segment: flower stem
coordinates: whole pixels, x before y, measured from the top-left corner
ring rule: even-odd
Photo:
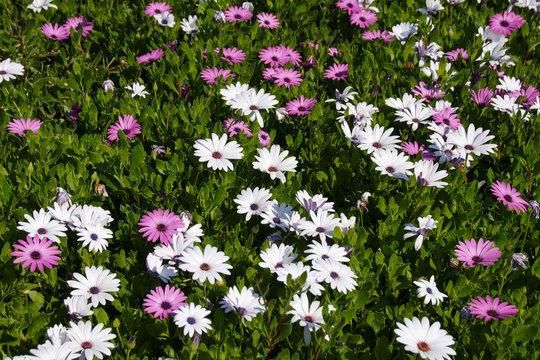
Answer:
[[[284,310],[281,318],[275,333],[271,340],[269,345],[268,346],[268,351],[265,360],[269,360],[274,343],[277,338],[284,320],[293,297],[292,295],[288,300],[287,304]]]

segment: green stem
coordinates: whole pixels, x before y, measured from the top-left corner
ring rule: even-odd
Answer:
[[[531,211],[528,216],[527,221],[526,227],[522,243],[520,248],[520,252],[522,252],[524,248],[527,237],[528,232],[530,223],[530,219],[532,215],[532,211]]]

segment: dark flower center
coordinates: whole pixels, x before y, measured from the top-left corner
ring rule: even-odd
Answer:
[[[84,349],[88,349],[92,348],[92,343],[88,341],[85,341],[81,343],[82,348]]]
[[[95,241],[96,240],[98,239],[98,235],[93,233],[90,235],[90,238]]]
[[[353,4],[351,3],[347,3],[347,5],[346,6],[350,8],[353,8]]]
[[[307,109],[303,106],[299,106],[298,109],[298,111],[304,111]]]
[[[506,201],[511,202],[513,200],[511,196],[509,195],[505,195],[504,198]]]
[[[161,308],[166,310],[171,308],[171,304],[169,302],[165,301],[163,303],[162,301]]]
[[[317,227],[316,230],[316,232],[323,233],[321,232],[325,232],[325,228],[323,227]]]
[[[51,38],[56,39],[57,38],[56,34],[52,34],[51,37]]]
[[[196,323],[196,319],[193,317],[188,317],[187,320],[188,324],[192,325]]]
[[[482,258],[479,256],[473,256],[472,258],[473,262],[474,262],[478,263],[482,261]]]
[[[270,23],[267,19],[266,21],[265,19],[264,24],[269,25]]]
[[[169,24],[168,23],[166,19],[163,19],[162,22],[162,24],[167,25],[165,24]]]
[[[243,315],[247,313],[247,309],[243,307],[234,307],[235,311],[241,315],[243,316]]]
[[[250,209],[253,210],[253,211],[258,209],[259,208],[258,204],[254,203],[250,205]]]
[[[45,234],[47,233],[47,229],[43,228],[39,228],[37,231],[38,234],[41,235]]]
[[[276,61],[278,61],[278,58],[276,56],[272,56],[271,59],[271,60]]]
[[[281,221],[279,217],[274,217],[273,220],[274,223],[279,224],[281,223]]]
[[[283,266],[281,262],[279,262],[274,266],[277,270],[277,268],[282,268]]]
[[[412,122],[417,123],[421,121],[417,118],[413,118],[412,121]]]
[[[386,171],[389,173],[394,173],[395,171],[395,169],[391,166],[390,166],[386,168]]]
[[[211,267],[210,266],[208,263],[203,263],[200,265],[200,269],[204,271],[206,271],[210,270]]]
[[[235,14],[234,16],[236,19],[240,19],[243,17],[239,14]]]
[[[471,145],[466,145],[464,148],[468,150],[472,150],[475,148]]]
[[[493,310],[489,310],[488,312],[487,310],[487,314],[492,317],[496,317],[498,315],[497,311]]]
[[[30,255],[32,259],[37,260],[41,258],[40,252],[38,251],[32,251]]]
[[[376,148],[381,148],[382,146],[382,144],[378,142],[375,142],[371,145]]]
[[[4,75],[8,73],[7,72],[3,70],[0,70],[0,75]]]
[[[284,80],[284,81],[288,83],[290,82],[290,78],[286,77],[282,79]]]
[[[339,274],[337,272],[333,271],[330,273],[331,278],[334,279],[335,279],[339,278]]]
[[[417,344],[419,350],[426,352],[429,351],[430,348],[429,345],[425,342],[422,341]]]
[[[360,17],[359,20],[363,22],[367,21],[366,20],[365,17]]]
[[[427,289],[426,287],[426,291],[428,294],[432,294],[433,293],[432,289],[428,287]]]
[[[270,166],[268,169],[269,172],[276,172],[279,170],[274,166]]]
[[[99,292],[99,288],[95,286],[94,286],[90,288],[89,291],[92,294],[98,294]]]
[[[213,152],[212,155],[213,158],[218,159],[222,158],[222,154],[221,153],[216,151],[217,152]]]
[[[449,119],[445,118],[444,120],[443,118],[443,123],[447,125],[449,125],[450,122]]]
[[[330,257],[326,254],[324,254],[320,257],[324,260],[325,260],[329,258]]]
[[[161,14],[161,10],[159,9],[155,9],[155,13],[159,14],[160,12]]]
[[[252,105],[248,108],[251,110],[258,110],[259,109],[256,105]]]
[[[501,21],[500,25],[504,27],[507,27],[509,25],[508,21],[504,20],[502,21]]]
[[[166,225],[162,224],[158,224],[156,228],[157,228],[158,231],[163,232],[166,230]]]
[[[305,317],[304,315],[304,319],[306,322],[313,323],[314,321],[313,317],[310,315],[306,315]]]
[[[267,138],[267,135],[262,134],[261,136],[260,134],[260,138],[264,140],[268,139]]]

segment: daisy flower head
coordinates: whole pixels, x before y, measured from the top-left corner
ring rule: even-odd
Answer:
[[[492,299],[488,294],[485,299],[479,296],[475,299],[471,299],[471,303],[468,303],[470,311],[478,318],[484,318],[487,323],[490,320],[498,320],[503,319],[508,317],[512,317],[520,311],[514,306],[516,305],[511,305],[507,302],[503,302],[501,303],[499,298]]]
[[[484,266],[491,265],[498,261],[501,255],[499,248],[495,247],[493,242],[480,238],[478,242],[474,238],[469,240],[467,239],[463,242],[459,242],[455,250],[455,254],[459,261],[464,261],[464,266],[474,267],[479,264]]]
[[[131,115],[124,115],[123,117],[121,116],[118,117],[118,122],[110,126],[108,130],[108,140],[113,141],[118,140],[118,131],[122,131],[125,134],[126,138],[131,139],[135,137],[135,135],[140,134],[141,125],[139,124],[138,120]]]
[[[242,111],[242,115],[249,116],[251,122],[252,121],[257,120],[262,129],[264,122],[261,113],[262,110],[266,110],[266,112],[275,107],[278,102],[275,96],[269,93],[265,93],[264,89],[257,90],[255,89],[248,89],[243,91],[242,91],[229,101],[229,105],[234,109],[238,109]]]
[[[172,7],[170,6],[165,2],[153,2],[149,4],[146,7],[144,12],[146,15],[153,16],[164,13],[172,13]]]
[[[382,41],[383,43],[387,43],[392,41],[394,40],[394,36],[392,34],[385,30],[384,31],[378,30],[374,30],[372,31],[367,31],[362,34],[362,39],[370,41],[374,41],[378,39]]]
[[[506,10],[501,14],[496,14],[490,18],[490,23],[489,28],[492,32],[506,36],[510,35],[513,32],[521,27],[526,21],[520,16],[511,11]]]
[[[405,224],[404,230],[408,231],[404,236],[404,240],[414,236],[417,236],[415,243],[415,250],[419,252],[424,239],[430,231],[436,229],[438,221],[433,219],[431,215],[424,217],[418,217],[419,226],[417,227],[412,224]]]
[[[304,327],[304,339],[306,344],[309,344],[311,340],[311,332],[320,328],[324,321],[322,313],[322,308],[319,301],[314,301],[310,304],[306,293],[303,293],[299,296],[295,294],[290,304],[291,309],[286,313],[293,315],[291,322],[293,323],[299,321],[300,326]]]
[[[445,57],[450,60],[450,61],[455,62],[460,58],[463,60],[467,60],[469,57],[467,50],[463,49],[464,48],[459,48],[445,53]]]
[[[175,18],[173,14],[169,12],[162,12],[164,13],[160,13],[153,16],[157,23],[162,26],[166,26],[172,28],[175,26]]]
[[[227,103],[225,104],[230,106],[233,102],[233,100],[241,94],[250,91],[250,88],[248,84],[245,84],[238,82],[235,84],[230,84],[228,85],[224,88],[220,90],[220,94],[222,95],[222,99]]]
[[[227,313],[234,311],[248,321],[252,321],[253,317],[256,317],[258,313],[265,313],[265,307],[262,299],[258,294],[254,293],[253,288],[249,288],[243,287],[240,291],[236,286],[232,286],[228,291],[225,297],[220,301],[221,307]]]
[[[424,150],[424,145],[419,146],[419,144],[415,141],[413,142],[406,142],[402,143],[401,148],[402,151],[410,155],[415,155]]]
[[[304,95],[301,95],[301,97],[288,102],[286,105],[286,110],[289,115],[297,115],[301,116],[311,114],[311,111],[316,104],[317,100],[313,98],[304,98]]]
[[[373,128],[369,127],[365,127],[363,130],[358,133],[359,141],[358,147],[363,150],[366,150],[368,154],[380,151],[382,149],[390,149],[392,148],[397,149],[399,148],[398,144],[400,143],[399,136],[395,136],[391,135],[394,128],[387,129],[377,124]]]
[[[397,40],[401,42],[402,46],[404,44],[418,32],[418,25],[419,24],[406,22],[407,23],[401,23],[392,27],[392,33],[391,33]]]
[[[324,73],[324,77],[329,79],[336,80],[343,80],[349,76],[348,73],[349,64],[333,64],[330,68],[326,69]]]
[[[79,353],[73,352],[72,347],[69,341],[67,342],[53,341],[47,340],[46,342],[37,346],[37,349],[30,349],[30,355],[23,357],[22,360],[54,360],[58,359],[67,360],[77,359],[80,357]],[[17,355],[13,360],[17,360]],[[6,359],[11,360],[10,358],[6,358]]]
[[[164,211],[160,207],[159,209],[147,212],[147,214],[143,216],[138,224],[141,228],[139,232],[143,233],[143,237],[147,238],[147,241],[155,242],[158,240],[163,244],[168,244],[171,240],[173,235],[177,233],[179,229],[184,227],[184,222],[179,216],[167,209]]]
[[[13,247],[19,250],[10,253],[11,256],[15,257],[14,262],[15,264],[23,262],[22,267],[25,268],[30,266],[30,271],[34,272],[38,268],[40,272],[44,272],[44,267],[50,269],[54,266],[58,265],[58,260],[62,259],[56,255],[61,253],[57,246],[51,246],[53,242],[45,237],[41,238],[37,235],[32,236],[27,236],[26,241],[22,240],[18,240],[19,244],[14,244]]]
[[[181,27],[181,29],[187,34],[194,36],[200,32],[199,28],[197,24],[198,18],[196,15],[192,16],[193,15],[189,15],[188,18],[183,18],[181,22],[180,21]]]
[[[296,172],[297,161],[295,157],[287,157],[288,153],[288,150],[281,151],[280,145],[272,145],[270,149],[265,148],[261,149],[257,149],[258,153],[255,157],[253,164],[253,168],[269,174],[272,180],[278,178],[282,183],[286,182],[284,171]]]
[[[311,196],[307,191],[303,190],[299,190],[296,194],[296,200],[302,207],[308,211],[312,211],[316,212],[320,210],[331,212],[336,211],[333,209],[334,203],[332,202],[327,202],[328,198],[324,197],[320,194],[318,194]]]
[[[207,317],[210,313],[210,311],[203,308],[202,306],[190,303],[187,305],[179,308],[181,309],[175,310],[174,321],[176,325],[180,328],[184,328],[184,335],[188,335],[188,333],[191,338],[196,332],[199,336],[211,329],[211,321]]]
[[[108,247],[108,243],[107,239],[110,239],[114,236],[111,230],[106,228],[101,225],[97,224],[98,225],[92,225],[82,228],[77,228],[79,239],[78,237],[78,241],[83,242],[82,246],[88,246],[89,251],[101,252]]]
[[[471,100],[481,107],[491,107],[491,100],[495,95],[494,91],[488,88],[482,89],[480,86],[478,90],[475,94],[474,90],[471,90]]]
[[[537,89],[532,86],[528,86],[525,90],[525,88],[511,92],[509,96],[516,99],[516,102],[520,105],[525,107],[529,107],[534,104],[536,100],[540,97],[540,93]]]
[[[302,64],[302,58],[299,52],[288,46],[282,45],[280,45],[276,48],[281,49],[282,53],[285,58],[285,63],[290,62],[294,65],[297,66],[301,66]]]
[[[432,117],[438,125],[443,126],[447,126],[456,131],[458,127],[462,126],[459,119],[457,114],[453,112],[451,107],[445,107],[441,110],[437,109],[433,109],[434,112]]]
[[[377,20],[377,17],[375,13],[364,9],[361,10],[350,15],[350,18],[351,24],[359,26],[361,28],[366,28],[378,21]]]
[[[16,134],[22,136],[27,136],[27,131],[31,131],[35,136],[43,123],[39,120],[34,120],[29,118],[27,119],[19,118],[21,119],[13,119],[9,124],[8,122],[7,128],[11,133]],[[0,77],[1,75],[1,69],[0,71]],[[1,78],[0,81],[1,83]]]
[[[315,272],[311,270],[311,267],[300,262],[295,263],[291,263],[285,264],[277,268],[277,280],[287,285],[287,280],[289,275],[291,275],[291,280],[296,281],[305,271],[307,274],[306,281],[302,287],[302,291],[308,291],[315,296],[320,296],[324,290],[324,288],[319,282],[316,277]]]
[[[291,86],[295,87],[299,85],[303,80],[300,73],[293,69],[281,68],[277,68],[272,76],[274,83],[280,86],[284,86],[289,89]]]
[[[259,144],[264,147],[266,147],[270,145],[271,141],[271,139],[268,133],[267,133],[261,129],[260,128],[258,135]]]
[[[278,227],[285,231],[289,229],[290,225],[288,220],[289,220],[293,217],[294,213],[292,210],[292,206],[288,206],[287,204],[283,203],[279,204],[276,200],[272,200],[267,206],[261,215],[262,219],[262,224],[268,224],[272,228]]]
[[[426,101],[428,102],[432,100],[441,98],[445,96],[445,92],[441,91],[437,85],[432,84],[428,87],[423,81],[420,81],[417,86],[416,86],[410,90],[415,94],[415,95],[420,96]]]
[[[173,286],[166,285],[165,288],[159,286],[154,290],[150,290],[150,294],[147,295],[144,301],[143,306],[145,307],[145,311],[149,314],[154,314],[154,318],[159,317],[162,321],[181,307],[188,304],[182,301],[187,299],[183,292]]]
[[[171,278],[177,276],[178,272],[176,268],[172,266],[167,263],[164,264],[162,258],[154,253],[149,253],[146,258],[146,264],[147,268],[151,275],[158,278],[165,283],[169,282]],[[178,262],[182,261],[178,259],[174,260]]]
[[[72,29],[76,32],[78,32],[79,25],[82,29],[82,36],[85,37],[92,31],[93,31],[93,24],[87,20],[82,17],[72,17],[67,20],[64,26],[67,28],[68,32]]]
[[[83,296],[72,296],[64,299],[64,304],[66,307],[68,314],[73,318],[79,320],[85,317],[89,316],[93,314],[92,305],[88,303],[88,299]]]
[[[396,113],[396,121],[405,122],[411,126],[413,131],[417,130],[419,124],[426,124],[433,114],[433,110],[426,106],[422,103],[415,103],[415,104],[403,110],[398,110]]]
[[[431,276],[429,281],[425,279],[421,279],[418,281],[414,281],[414,285],[418,286],[417,293],[418,298],[424,297],[424,304],[428,304],[430,301],[432,305],[437,305],[444,300],[447,295],[439,291],[437,288],[434,276]]]
[[[497,145],[495,144],[485,144],[496,136],[492,135],[488,135],[490,130],[485,130],[484,132],[482,128],[475,129],[475,125],[471,123],[466,130],[465,127],[461,126],[454,132],[448,135],[448,143],[457,146],[462,157],[465,158],[467,154],[473,154],[478,156],[486,154],[493,153]]]
[[[354,91],[353,92],[353,87],[349,86],[344,89],[343,93],[341,93],[337,88],[335,91],[335,99],[328,99],[324,102],[336,102],[336,110],[340,110],[345,109],[349,106],[347,105],[350,101],[354,100],[355,95],[358,95],[358,93]]]
[[[229,137],[232,137],[237,135],[241,133],[249,137],[253,136],[253,134],[250,129],[248,124],[244,123],[243,121],[239,121],[232,124],[230,126],[227,130],[228,134],[229,132]]]
[[[261,215],[272,202],[270,199],[272,196],[270,190],[263,188],[259,189],[257,186],[253,191],[251,188],[243,189],[234,201],[238,204],[237,209],[238,214],[246,214],[246,221],[249,221],[252,215]]]
[[[202,71],[201,71],[200,75],[202,79],[204,79],[207,84],[216,84],[219,77],[223,78],[222,79],[223,84],[224,83],[226,82],[228,78],[234,79],[237,76],[233,73],[231,73],[231,70],[225,69],[219,69],[216,67],[212,68],[208,68]]]
[[[336,289],[342,293],[346,293],[355,289],[358,283],[353,279],[358,278],[351,269],[350,267],[334,260],[327,259],[325,260],[318,260],[313,262],[312,264],[318,281],[329,283],[332,289]]]
[[[360,12],[363,8],[358,2],[358,0],[341,0],[336,2],[336,6],[341,9],[348,12],[349,15]]]
[[[288,61],[288,57],[286,52],[282,48],[278,47],[269,47],[265,49],[261,49],[259,53],[259,59],[263,62],[268,65],[268,64],[272,67],[276,67],[285,65]]]
[[[242,148],[236,141],[227,142],[227,134],[223,134],[220,138],[217,134],[212,133],[212,139],[197,140],[194,145],[195,152],[194,155],[198,157],[200,162],[207,162],[208,167],[214,170],[222,170],[227,171],[235,169],[230,159],[240,159],[243,157]]]
[[[294,249],[292,246],[286,245],[282,243],[278,246],[274,242],[270,247],[265,250],[261,252],[260,256],[262,260],[259,264],[260,267],[269,269],[273,273],[277,273],[277,269],[284,266],[286,264],[291,264],[295,260],[298,255],[294,253]]]
[[[114,344],[109,341],[117,337],[111,333],[111,328],[104,328],[104,324],[100,323],[93,327],[91,321],[80,321],[76,324],[70,321],[70,327],[67,334],[70,340],[69,343],[72,351],[76,353],[81,353],[82,358],[89,359],[96,357],[99,359],[103,359],[104,355],[108,356],[112,355],[110,349],[114,348]]]
[[[332,57],[333,56],[338,55],[336,56],[340,56],[342,55],[341,51],[337,48],[333,47],[329,47],[331,48],[328,48],[328,56]]]
[[[235,48],[223,48],[223,51],[221,59],[225,60],[226,61],[231,65],[242,62],[245,60],[246,56],[245,52],[239,49]]]
[[[179,267],[184,271],[188,271],[193,273],[193,279],[203,283],[207,280],[213,285],[216,281],[222,281],[222,278],[220,274],[230,275],[229,269],[233,267],[225,262],[230,258],[224,254],[225,253],[210,245],[207,244],[203,252],[200,247],[187,248],[182,257],[182,263]]]
[[[79,273],[74,273],[73,276],[76,280],[68,280],[67,283],[73,289],[70,294],[73,296],[83,296],[87,299],[89,299],[93,307],[97,307],[98,304],[105,305],[107,301],[112,301],[115,299],[108,293],[119,291],[120,280],[116,278],[116,274],[112,273],[108,270],[99,265],[98,269],[94,266],[90,267],[85,267],[85,276]]]
[[[279,20],[275,15],[264,12],[263,12],[257,15],[257,22],[259,23],[259,27],[264,27],[270,29],[274,29],[278,28],[280,24]]]
[[[241,7],[235,6],[230,6],[225,12],[225,17],[228,22],[246,21],[252,18],[253,14],[247,9]]]
[[[54,241],[52,242],[60,243],[59,236],[63,237],[66,236],[65,232],[67,229],[63,223],[62,225],[59,221],[52,219],[51,214],[40,208],[40,212],[33,210],[33,217],[27,214],[23,215],[28,222],[19,222],[17,229],[27,232],[32,237],[38,235],[40,239],[45,238]]]
[[[326,237],[333,238],[333,234],[335,227],[339,227],[341,223],[340,218],[336,218],[334,213],[320,209],[316,212],[310,210],[311,221],[307,220],[302,222],[299,227],[302,231],[302,236],[306,235],[312,237],[319,236],[320,240],[325,240]]]
[[[52,3],[52,0],[33,0],[33,2],[29,5],[27,7],[35,12],[39,13],[43,10],[47,10],[49,7],[57,9],[56,5]]]
[[[7,58],[7,59],[0,61],[0,83],[4,81],[8,81],[15,78],[15,75],[23,75],[24,70],[24,66],[19,63],[15,62],[12,62],[10,58]]]
[[[125,89],[129,90],[131,94],[132,98],[133,97],[139,96],[144,98],[150,93],[145,90],[145,86],[144,85],[137,82],[133,83],[133,84],[125,86]]]
[[[448,176],[448,172],[446,170],[442,170],[438,171],[439,164],[429,160],[421,160],[414,164],[414,174],[417,181],[420,186],[433,187],[442,188],[449,183],[440,180]]]
[[[455,343],[452,336],[448,335],[446,331],[440,328],[440,323],[436,322],[430,325],[429,319],[425,316],[421,321],[414,316],[412,320],[407,318],[404,319],[404,324],[397,322],[398,328],[393,330],[397,335],[397,341],[405,345],[405,350],[420,355],[422,359],[437,360],[450,359],[450,355],[456,355],[456,353],[450,346]]]
[[[309,255],[304,260],[309,260],[313,263],[320,260],[322,261],[326,260],[330,260],[341,263],[345,262],[349,262],[350,260],[347,256],[347,250],[343,247],[336,244],[331,245],[331,246],[327,244],[326,239],[321,239],[320,242],[314,241],[308,245],[308,249],[304,252]]]
[[[63,25],[62,25],[47,23],[48,24],[43,24],[41,28],[41,32],[47,37],[54,40],[63,40],[68,39],[70,35],[69,28]]]
[[[151,51],[151,52],[138,57],[135,61],[139,64],[145,63],[143,64],[148,64],[152,62],[156,61],[160,59],[164,56],[164,51],[161,49],[155,49]]]
[[[372,161],[377,165],[375,169],[381,172],[381,174],[386,175],[397,178],[403,179],[408,181],[408,176],[413,174],[410,170],[414,167],[413,163],[409,161],[409,157],[406,155],[394,149],[388,149],[386,150],[382,150],[373,153]]]
[[[171,242],[168,245],[162,244],[155,245],[153,254],[158,257],[163,261],[168,261],[169,265],[175,265],[181,263],[181,258],[183,254],[186,249],[192,247],[194,242],[200,242],[200,239],[193,239],[187,238],[181,233],[173,235]]]
[[[497,197],[497,200],[502,201],[504,205],[508,206],[509,210],[513,210],[517,212],[526,212],[529,203],[521,198],[521,193],[517,192],[516,188],[512,188],[510,184],[506,184],[497,180],[496,182],[491,185],[491,190],[493,194]]]

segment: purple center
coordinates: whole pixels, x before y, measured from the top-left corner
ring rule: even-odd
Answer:
[[[488,312],[487,310],[487,314],[492,317],[496,317],[498,315],[497,311],[493,310],[489,310]]]
[[[330,257],[326,254],[324,254],[320,257],[324,260],[325,260],[329,258]]]
[[[213,158],[218,159],[222,158],[222,154],[221,153],[216,151],[217,152],[213,152],[212,155]]]
[[[93,233],[93,234],[90,235],[90,238],[94,241],[96,241],[98,239],[98,235]]]
[[[273,220],[274,223],[279,224],[281,223],[281,221],[279,217],[274,217]]]
[[[298,111],[304,111],[307,109],[303,106],[299,106],[298,109]]]
[[[391,166],[390,166],[386,168],[386,171],[389,173],[394,173],[395,171],[395,169]]]
[[[32,251],[30,255],[32,259],[37,260],[41,258],[40,252],[38,251]]]
[[[250,209],[254,211],[258,209],[259,208],[258,204],[254,203],[250,205]]]
[[[92,348],[92,343],[88,341],[85,341],[81,343],[82,348],[84,349],[88,349]]]
[[[192,325],[196,323],[196,321],[194,317],[188,317],[186,321],[188,322],[188,324]]]
[[[504,195],[504,199],[508,202],[512,202],[513,199],[512,198],[510,195]]]
[[[381,148],[382,146],[382,144],[378,142],[375,142],[371,145],[376,148]]]
[[[279,170],[274,166],[270,166],[268,169],[269,172],[276,172]]]
[[[94,286],[90,288],[89,291],[92,294],[98,294],[99,292],[99,288],[95,286]]]
[[[321,232],[325,232],[325,228],[323,227],[317,227],[316,230],[316,232],[323,233]]]
[[[258,110],[259,109],[256,105],[252,105],[248,108],[251,110]]]
[[[473,256],[472,258],[473,262],[478,263],[482,261],[482,258],[479,256]]]
[[[428,344],[425,342],[422,341],[417,344],[419,350],[426,352],[427,351],[430,349]]]
[[[305,317],[304,315],[304,319],[306,322],[313,323],[314,321],[313,317],[310,315],[306,315]]]
[[[432,294],[433,293],[432,289],[428,287],[427,289],[426,287],[426,291],[428,294]]]
[[[204,271],[209,271],[211,267],[210,266],[208,263],[203,263],[200,265],[200,269]]]
[[[162,301],[161,307],[162,309],[167,310],[171,308],[171,304],[169,302],[165,301],[163,303]]]
[[[333,271],[330,273],[331,278],[333,279],[337,279],[339,278],[339,274],[337,272]]]
[[[4,75],[8,73],[7,72],[3,70],[0,70],[0,75]]]
[[[41,235],[45,234],[47,233],[47,229],[43,228],[39,228],[37,231],[38,234]]]
[[[507,27],[509,24],[509,22],[505,20],[501,21],[500,25],[504,27]]]
[[[474,147],[471,145],[466,145],[464,148],[468,150],[472,150],[470,151],[474,150]]]
[[[166,230],[166,225],[162,224],[158,224],[156,228],[157,228],[158,231],[163,232]]]

